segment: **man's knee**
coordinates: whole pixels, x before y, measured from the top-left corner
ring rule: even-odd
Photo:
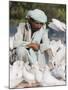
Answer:
[[[16,50],[16,53],[19,59],[19,56],[21,58],[25,57],[27,55],[27,51],[26,48],[22,47],[18,47]]]

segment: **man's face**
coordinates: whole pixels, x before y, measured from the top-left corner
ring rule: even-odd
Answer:
[[[36,21],[31,18],[28,20],[31,26],[32,30],[35,30],[36,31],[40,29],[43,25],[43,24]]]

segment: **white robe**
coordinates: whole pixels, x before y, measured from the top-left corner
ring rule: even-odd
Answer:
[[[27,30],[25,27],[25,23],[20,23],[17,29],[17,32],[14,37],[14,47],[17,47],[16,54],[17,52],[18,60],[21,59],[28,59],[27,62],[29,59],[30,63],[35,64],[38,60],[40,65],[41,63],[41,65],[46,63],[45,60],[46,62],[45,58],[44,51],[47,50],[48,46],[49,48],[49,42],[48,35],[45,25],[38,31],[35,32],[32,36],[31,38],[31,30],[29,25],[27,22]],[[29,52],[26,48],[27,48],[26,45],[27,44],[32,42],[40,44],[40,49],[38,51],[34,51],[34,50],[30,48]],[[42,39],[42,43],[40,43],[41,41]]]

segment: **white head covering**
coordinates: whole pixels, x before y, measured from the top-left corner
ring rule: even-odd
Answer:
[[[41,23],[46,23],[47,21],[47,17],[43,11],[38,9],[33,9],[35,10],[29,10],[26,16],[26,18],[29,18],[30,17],[37,21]]]

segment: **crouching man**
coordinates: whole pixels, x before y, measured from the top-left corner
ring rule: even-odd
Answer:
[[[32,10],[28,11],[28,12],[26,16],[27,20],[27,23],[20,23],[17,29],[17,33],[15,34],[13,43],[15,48],[16,48],[17,59],[19,60],[23,60],[24,62],[28,62],[27,61],[31,64],[36,64],[37,62],[41,65],[44,65],[46,62],[45,54],[44,51],[47,50],[48,46],[49,47],[48,30],[46,28],[47,17],[43,11],[38,9],[36,9]]]

